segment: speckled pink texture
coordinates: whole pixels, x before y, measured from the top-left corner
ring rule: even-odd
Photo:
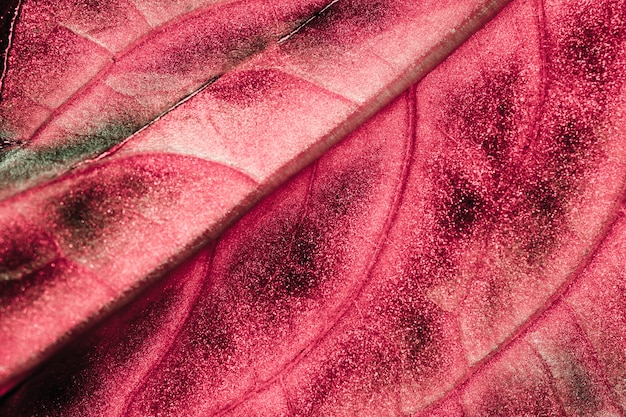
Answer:
[[[581,2],[553,0],[541,2],[513,2],[442,64],[317,161],[265,199],[221,236],[120,312],[60,354],[0,406],[0,412],[18,416],[373,416],[623,416],[625,411],[626,341],[624,184],[626,179],[624,105],[626,11],[619,1]],[[165,118],[137,136],[142,147],[158,142],[203,100],[235,108],[249,108],[263,89],[263,104],[274,99],[273,81],[294,77],[255,71],[234,73],[232,85],[226,76]],[[39,243],[28,242],[51,260],[60,253],[48,234],[24,221],[15,228],[33,228],[43,235]],[[110,158],[110,169],[145,155],[131,145]],[[197,184],[190,171],[182,177]]]
[[[0,390],[5,391],[81,330],[120,306],[213,239],[254,204],[366,120],[434,66],[495,14],[505,1],[459,1],[409,3],[395,0],[326,2],[303,0],[276,3],[258,0],[234,1],[177,1],[165,8],[164,2],[111,0],[105,1],[76,1],[18,0],[8,27],[2,24],[4,44],[0,108],[0,185],[1,267],[0,346],[9,346],[0,352]],[[401,34],[411,34],[399,55],[394,44]],[[370,234],[381,227],[374,219],[363,226]],[[390,157],[389,173],[405,169]]]

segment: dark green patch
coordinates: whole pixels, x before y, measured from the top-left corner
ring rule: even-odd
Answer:
[[[113,124],[95,133],[71,138],[65,143],[58,146],[46,148],[23,148],[11,149],[4,153],[4,157],[0,164],[0,185],[7,187],[14,183],[26,181],[47,174],[52,174],[62,171],[83,160],[95,157],[109,149],[123,140],[139,129],[136,125],[124,124]]]
[[[16,140],[15,140],[13,134],[5,130],[0,129],[0,164],[5,156],[6,152],[15,146],[22,143]]]

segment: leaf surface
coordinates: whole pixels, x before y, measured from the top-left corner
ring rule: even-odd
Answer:
[[[512,3],[441,65],[315,163],[277,190],[235,224],[217,242],[190,259],[142,297],[50,362],[42,371],[4,401],[2,410],[9,415],[151,415],[288,416],[359,415],[486,416],[623,416],[626,412],[624,339],[626,332],[623,195],[626,176],[624,136],[624,80],[626,9],[620,1],[584,2],[554,0]]]
[[[408,3],[394,0],[376,2],[296,0],[278,4],[257,0],[208,2],[181,1],[169,8],[152,1],[111,0],[102,2],[25,0],[9,3],[2,13],[4,48],[0,109],[1,154],[0,159],[0,345],[9,347],[0,350],[0,392],[8,389],[78,330],[124,303],[173,266],[211,240],[252,205],[364,121],[439,62],[504,5],[505,1],[481,1]]]

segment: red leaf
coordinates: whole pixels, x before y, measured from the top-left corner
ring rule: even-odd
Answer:
[[[622,207],[624,187],[624,80],[626,9],[620,1],[607,0],[586,4],[553,0],[533,3],[514,2],[439,67],[316,162],[255,207],[216,242],[176,269],[147,293],[65,351],[5,401],[3,411],[16,415],[310,415],[422,415],[426,416],[567,415],[625,415],[626,314],[623,251],[626,240]],[[16,245],[56,259],[58,247],[45,238]],[[135,156],[149,179],[166,175],[150,157]],[[201,167],[192,166],[184,174],[172,168],[174,180],[193,187]],[[144,198],[145,189],[132,187],[109,210],[121,210],[127,200]],[[251,81],[236,90],[245,103],[264,89]],[[90,171],[110,169],[124,183],[127,173],[114,163]],[[224,82],[212,94],[232,97],[232,85]],[[91,226],[82,238],[87,245],[99,232]],[[93,197],[78,190],[82,204],[93,204]],[[145,198],[182,198],[183,193]],[[59,268],[75,272],[75,266],[60,264]],[[67,218],[91,222],[70,213]]]
[[[27,0],[16,4],[7,33],[6,65],[1,78],[0,128],[3,149],[0,171],[0,217],[3,257],[0,261],[4,288],[0,319],[0,344],[11,347],[0,352],[0,385],[4,391],[47,356],[69,336],[122,303],[211,239],[260,199],[383,106],[431,68],[488,19],[505,1],[474,1],[414,4],[390,0],[377,2],[296,0],[276,5],[262,1],[186,2],[166,11],[149,1],[114,0],[101,2]],[[417,36],[406,39],[400,53],[396,40],[409,32]]]

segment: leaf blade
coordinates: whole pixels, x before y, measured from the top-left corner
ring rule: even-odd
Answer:
[[[336,10],[315,19],[318,27],[301,30],[289,39],[249,59],[239,42],[230,51],[244,54],[244,65],[208,85],[203,74],[200,92],[172,107],[133,137],[136,128],[117,116],[95,130],[99,117],[109,118],[108,105],[125,101],[120,96],[108,101],[101,97],[113,88],[101,82],[103,75],[83,90],[74,89],[97,73],[101,65],[65,85],[66,90],[46,95],[52,86],[34,77],[30,80],[45,90],[40,105],[33,105],[33,97],[26,97],[20,105],[4,99],[3,119],[30,133],[44,118],[52,116],[51,123],[41,128],[36,139],[5,152],[3,162],[8,183],[0,209],[7,231],[17,223],[26,236],[17,240],[7,232],[2,241],[10,247],[30,244],[31,240],[43,239],[45,247],[55,247],[46,263],[54,269],[68,261],[59,278],[51,281],[41,278],[49,273],[37,261],[27,257],[17,266],[9,253],[4,260],[7,280],[42,283],[45,294],[59,283],[55,294],[65,294],[54,301],[64,307],[60,309],[40,297],[41,292],[21,294],[30,306],[3,312],[2,340],[28,350],[7,350],[1,369],[4,391],[61,345],[67,337],[117,307],[173,265],[211,239],[255,203],[378,110],[413,79],[423,75],[496,12],[505,1],[469,2],[445,8],[436,17],[418,7],[390,30],[377,20],[364,22],[350,11],[362,3],[335,6]],[[341,99],[349,83],[329,70],[320,89],[314,71],[306,66],[305,48],[314,48],[315,68],[322,68],[324,60],[363,55],[374,62],[383,78],[358,97],[358,103]],[[193,106],[206,108],[217,103],[222,107],[213,113],[224,117],[227,134],[245,133],[251,142],[245,142],[242,136],[232,141],[215,134],[208,156],[204,145],[194,140],[193,132],[173,146],[159,138],[159,128],[166,128],[168,120],[195,116]],[[261,88],[252,75],[265,71],[280,79],[272,88],[285,87],[283,95],[293,102],[310,92],[313,109],[323,110],[311,119],[308,107],[300,107],[295,128],[289,126],[294,109],[278,94],[277,101],[269,100],[271,89],[261,96],[247,94]],[[412,52],[393,63],[383,52],[398,34],[412,27],[429,34],[428,23],[434,28],[434,35],[411,44]],[[78,36],[77,50],[83,51],[96,35],[92,29],[77,31],[52,19],[47,32],[55,42]],[[278,123],[270,123],[271,128],[278,127],[285,146],[276,145],[274,135],[263,136],[263,126],[254,126],[254,120],[273,120],[277,102],[285,111]],[[175,189],[184,185],[195,191],[203,187],[219,191],[197,191],[205,206],[202,221],[193,221],[198,206]],[[259,1],[216,4],[210,11],[258,9],[261,16],[269,15]],[[5,110],[28,107],[32,116],[37,106],[48,108],[47,116],[31,123],[19,119],[28,112]],[[98,60],[90,59],[90,64],[105,62],[111,54],[100,45],[109,35],[104,31],[96,44]],[[251,128],[232,124],[244,107],[251,107]],[[17,330],[44,317],[54,322],[35,332],[24,332]],[[146,84],[135,84],[123,79],[110,83],[116,88],[145,88]],[[107,65],[105,72],[116,66],[138,64],[131,50],[123,63]],[[181,197],[188,212],[169,204],[167,195]],[[193,39],[194,25],[171,24]],[[32,13],[20,19],[28,20],[48,12],[28,4]],[[124,145],[94,161],[85,158],[96,157],[121,140]],[[368,45],[349,31],[364,26]],[[224,91],[236,92],[244,101],[229,103]],[[180,165],[192,181],[173,171],[171,160]],[[132,262],[119,255],[130,251],[143,260]],[[251,146],[270,146],[260,155],[246,149]],[[323,41],[334,51],[329,58],[317,43]],[[142,244],[157,253],[151,259],[141,252]],[[289,61],[289,65],[272,73],[274,64]],[[137,44],[150,51],[152,38]],[[84,300],[81,292],[90,292],[96,299]],[[205,17],[203,8],[188,19]],[[239,62],[243,56],[235,55],[225,61]],[[22,41],[25,49],[40,41]],[[152,204],[145,195],[161,195]],[[126,41],[111,39],[119,49]],[[125,235],[119,231],[119,225],[128,225]],[[17,115],[18,119],[9,122],[6,114]],[[64,99],[70,97],[71,104],[58,106]],[[406,9],[410,6],[395,2],[394,6]],[[209,125],[216,120],[209,117],[202,122]],[[160,177],[157,165],[168,175]],[[57,64],[54,53],[46,57]],[[377,46],[382,57],[374,58]],[[152,89],[140,92],[147,98]],[[105,107],[93,106],[101,99]],[[300,6],[292,2],[282,7]],[[104,185],[97,184],[101,174]]]

